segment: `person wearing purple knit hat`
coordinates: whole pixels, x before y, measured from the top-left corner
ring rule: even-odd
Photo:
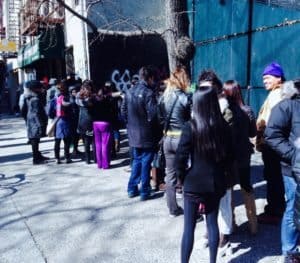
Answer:
[[[258,216],[258,222],[265,224],[278,224],[282,217],[285,208],[284,187],[279,156],[268,146],[266,144],[264,140],[264,132],[270,116],[272,108],[282,100],[282,83],[285,81],[284,72],[281,66],[278,63],[274,62],[265,67],[263,74],[263,82],[266,89],[269,93],[259,112],[257,120],[257,126],[256,149],[262,153],[262,157],[264,164],[264,177],[267,182],[267,192],[266,194],[267,204],[264,209],[264,212]]]
[[[265,68],[263,72],[263,76],[268,75],[269,75],[282,78],[283,76],[284,78],[284,73],[282,68],[278,63],[274,62],[272,63]]]

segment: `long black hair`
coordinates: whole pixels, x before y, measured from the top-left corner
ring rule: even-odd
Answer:
[[[228,131],[228,126],[223,117],[221,113],[217,95],[216,88],[212,86],[203,86],[199,87],[193,95],[193,117],[191,121],[193,140],[195,147],[195,153],[208,160],[219,162],[226,158],[226,151],[228,143],[227,137]]]

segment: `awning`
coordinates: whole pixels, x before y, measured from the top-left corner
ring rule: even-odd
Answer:
[[[34,42],[26,45],[19,49],[18,56],[18,64],[20,68],[28,66],[33,63],[41,59],[64,59],[64,52],[65,48],[64,43],[64,35],[61,27],[57,27],[53,29],[49,29],[36,38]]]
[[[19,67],[23,67],[28,65],[40,59],[41,55],[40,54],[39,44],[38,42],[32,45],[28,44],[21,48],[18,53],[18,63]]]

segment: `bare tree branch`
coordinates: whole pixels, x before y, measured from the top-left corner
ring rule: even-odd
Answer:
[[[87,18],[83,16],[75,11],[62,0],[58,0],[56,1],[60,4],[67,10],[75,16],[77,17],[86,23],[92,30],[94,34],[97,34],[97,28],[94,23]]]

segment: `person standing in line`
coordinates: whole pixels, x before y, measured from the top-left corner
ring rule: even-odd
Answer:
[[[154,68],[150,66],[146,66],[141,68],[139,72],[140,80],[138,84],[133,88],[129,89],[126,93],[122,106],[122,114],[124,119],[127,123],[127,127],[129,143],[129,146],[133,148],[133,158],[131,174],[128,184],[127,190],[129,199],[139,195],[142,202],[149,199],[151,190],[150,181],[151,162],[152,162],[154,155],[156,146],[158,142],[155,133],[157,129],[157,101],[153,89],[155,82],[155,72]],[[141,182],[140,191],[138,188],[138,184]]]
[[[188,263],[193,248],[194,238],[194,232],[199,211],[206,215],[206,223],[208,234],[208,240],[210,263],[216,263],[219,240],[218,213],[220,200],[225,193],[226,189],[226,177],[227,167],[231,166],[233,153],[231,133],[229,126],[224,119],[220,110],[215,86],[200,86],[193,95],[193,104],[192,117],[191,121],[186,123],[182,131],[180,141],[177,149],[175,161],[176,172],[178,177],[183,182],[184,194],[184,228],[181,246],[181,263]],[[189,158],[191,163],[189,164]]]
[[[232,188],[236,182],[236,177],[235,166],[233,163],[230,170],[227,174],[226,181],[226,191],[225,195],[221,198],[219,207],[218,222],[220,233],[219,251],[219,255],[222,256],[232,253],[232,249],[230,240],[230,236],[233,231],[234,220],[233,222],[232,199]],[[233,134],[233,127],[234,123],[233,114],[229,107],[229,103],[223,91],[223,86],[221,81],[213,70],[205,70],[201,72],[198,82],[201,89],[201,86],[213,86],[216,90],[218,97],[218,101],[222,115],[224,119],[228,124],[231,129],[231,134]],[[206,239],[208,237],[203,237]]]
[[[80,137],[77,131],[78,124],[79,118],[79,107],[76,103],[76,98],[77,94],[79,91],[80,87],[76,84],[75,86],[71,86],[68,88],[70,97],[70,101],[71,119],[71,127],[72,141],[73,147],[72,156],[77,157],[75,156],[79,156],[83,153],[78,150],[78,146]]]
[[[248,217],[249,229],[251,234],[257,234],[257,221],[255,199],[253,189],[250,178],[251,172],[251,168],[250,164],[251,160],[251,154],[255,152],[253,149],[254,145],[250,142],[249,138],[252,138],[256,136],[256,121],[253,110],[249,106],[244,104],[241,93],[240,86],[235,80],[229,80],[224,83],[224,91],[229,103],[229,108],[232,112],[233,118],[233,127],[234,147],[236,154],[236,163],[238,179],[245,204],[247,219]]]
[[[300,138],[300,79],[293,81],[288,81],[284,83],[282,88],[283,100],[273,107],[264,133],[265,143],[280,156],[283,179],[285,191],[286,202],[286,206],[281,225],[281,242],[282,254],[285,256],[284,263],[300,263],[300,254],[298,248],[300,237],[300,232],[297,228],[294,220],[299,213],[295,208],[297,209],[297,200],[295,204],[297,183],[295,179],[299,179],[293,172],[292,168],[299,167],[299,155],[295,155],[299,152]]]
[[[49,81],[48,86],[49,84],[49,89],[47,91],[47,105],[49,105],[50,101],[59,95],[60,92],[57,85],[57,79],[55,78],[51,78]]]
[[[190,120],[191,114],[191,105],[192,103],[191,98],[187,93],[190,83],[188,75],[185,69],[181,67],[175,68],[175,70],[165,82],[166,84],[166,88],[160,100],[158,110],[161,126],[164,127],[164,138],[163,147],[166,163],[166,178],[165,176],[166,188],[165,193],[170,216],[173,217],[183,214],[183,209],[177,204],[176,195],[176,187],[178,183],[174,165],[175,157],[177,148],[184,123]]]
[[[120,129],[119,109],[119,105],[120,105],[119,101],[121,98],[121,92],[117,91],[116,90],[111,82],[109,82],[109,81],[105,83],[104,90],[104,96],[106,101],[109,106],[108,114],[109,116],[109,122],[111,126],[112,134],[113,138],[111,141],[111,149],[112,147],[111,156],[113,158],[115,158],[117,154],[120,150],[120,133],[119,129]]]
[[[43,86],[39,81],[33,80],[26,83],[26,87],[24,91],[24,102],[21,109],[21,113],[26,122],[27,131],[28,139],[32,147],[33,161],[34,166],[35,165],[47,163],[46,162],[49,158],[42,155],[39,149],[40,138],[47,136],[46,135],[46,131],[48,120],[47,113],[46,115],[45,108],[44,100],[45,92]]]
[[[282,67],[277,63],[272,63],[266,67],[263,72],[263,82],[266,89],[269,93],[259,112],[257,120],[257,126],[256,149],[262,153],[262,158],[264,165],[264,177],[267,182],[267,192],[266,194],[267,204],[264,209],[264,212],[258,216],[258,222],[264,224],[278,224],[281,220],[285,207],[284,188],[283,179],[281,171],[280,158],[276,152],[265,143],[263,135],[266,127],[268,123],[271,112],[274,106],[282,100],[282,85],[285,79]]]
[[[57,164],[61,164],[60,152],[60,148],[61,140],[65,141],[64,142],[64,156],[67,164],[72,162],[70,155],[70,146],[72,141],[71,120],[71,106],[70,99],[67,86],[64,79],[59,83],[58,87],[60,94],[56,99],[56,117],[59,118],[56,124],[55,137],[55,141],[54,150],[56,162]]]
[[[87,164],[91,164],[91,154],[90,147],[92,144],[94,161],[96,162],[95,152],[95,147],[93,129],[93,119],[94,121],[93,111],[95,100],[93,92],[93,83],[89,80],[85,80],[82,85],[80,90],[76,98],[76,102],[79,107],[79,117],[77,131],[81,136],[84,142],[85,156],[85,160]]]
[[[100,88],[97,93],[94,104],[93,114],[94,118],[93,127],[95,142],[95,147],[96,153],[95,151],[97,161],[97,165],[99,169],[108,169],[110,165],[111,156],[112,140],[112,127],[111,123],[113,118],[111,113],[112,107],[111,101],[108,94],[106,95],[103,88]]]
[[[134,148],[130,147],[130,142],[129,144],[129,166],[125,167],[124,170],[126,172],[131,173],[132,168],[133,156],[133,149]],[[124,91],[126,92],[121,95],[121,97],[122,99],[120,107],[120,115],[123,125],[126,122],[123,117],[125,117],[122,114],[122,107],[124,99],[124,94],[128,91]],[[139,77],[135,76],[133,76],[131,80],[131,82],[130,89],[134,88],[138,83],[139,81]]]
[[[163,149],[158,147],[160,147],[160,144],[159,144],[158,143],[157,147],[152,164],[151,175],[151,182],[152,190],[157,191],[161,191],[165,192],[165,180],[164,182],[165,176],[165,169],[164,165],[161,165],[159,157],[159,151]],[[158,101],[160,101],[166,88],[165,82],[161,80],[158,84],[157,88],[156,89],[156,96]],[[158,134],[160,133],[159,137],[163,137],[163,124],[161,124],[159,128],[159,130]],[[159,116],[161,116],[161,114],[159,109],[158,107],[158,112]]]

